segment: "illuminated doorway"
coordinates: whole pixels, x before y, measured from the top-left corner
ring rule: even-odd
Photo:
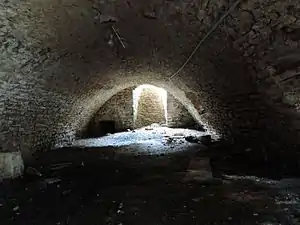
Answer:
[[[162,124],[167,124],[167,91],[162,88],[147,84],[139,86],[133,90],[133,118],[134,128],[138,128],[150,125],[155,123]]]

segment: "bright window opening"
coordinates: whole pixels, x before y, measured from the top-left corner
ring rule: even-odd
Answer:
[[[134,128],[138,128],[150,125],[154,123],[163,124],[167,124],[167,116],[168,118],[167,109],[167,91],[162,88],[147,84],[139,86],[133,90],[133,116]]]

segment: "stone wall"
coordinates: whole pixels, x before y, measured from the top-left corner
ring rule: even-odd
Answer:
[[[135,128],[139,128],[143,127],[148,126],[155,123],[162,124],[166,124],[165,111],[163,100],[162,96],[151,88],[145,87],[147,88],[143,88],[138,100],[137,99],[136,117],[134,120],[134,124]]]
[[[68,73],[55,77],[54,72],[59,67],[61,59],[66,56],[66,48],[59,48],[58,43],[62,40],[71,43],[64,35],[73,36],[75,31],[65,29],[67,20],[75,22],[80,14],[80,7],[71,7],[61,5],[59,1],[44,1],[41,4],[36,1],[0,1],[0,86],[1,90],[0,95],[0,125],[0,138],[1,142],[0,151],[6,152],[17,151],[21,151],[27,161],[31,157],[32,153],[38,150],[44,151],[48,149],[56,143],[68,141],[74,137],[74,132],[67,123],[67,115],[70,111],[72,106],[76,100],[74,95],[72,95],[72,84],[79,81],[77,77],[74,77]],[[88,27],[89,21],[86,17],[84,24],[77,23],[76,26],[82,31],[87,28],[86,35],[88,32]],[[67,18],[62,16],[62,13],[67,7],[70,13]],[[75,43],[80,47],[82,44]],[[53,21],[47,20],[51,17]],[[56,38],[60,36],[60,41]],[[69,50],[74,47],[70,46]],[[82,11],[86,10],[82,7]]]
[[[183,92],[201,113],[201,120],[216,130],[223,136],[241,145],[241,149],[255,148],[262,152],[269,148],[268,154],[294,154],[299,144],[299,56],[299,1],[252,0],[244,1],[199,50],[180,74],[170,81],[169,78],[182,64],[211,26],[228,8],[234,1],[221,0],[215,1],[204,0],[200,1],[165,1],[161,0],[145,1],[100,1],[70,0],[66,1],[50,0],[41,1],[30,0],[26,1],[0,1],[0,95],[1,151],[8,152],[20,150],[27,157],[37,150],[47,150],[55,144],[72,140],[88,123],[103,104],[130,81],[135,85],[158,82],[173,89],[180,88],[178,96]],[[113,25],[123,39],[125,49],[115,36],[110,23],[106,23],[108,17],[117,22]]]
[[[87,126],[82,131],[77,134],[77,137],[98,137],[106,134],[109,129],[105,127],[100,126],[107,121],[113,121],[114,126],[109,133],[125,131],[128,129],[140,128],[139,123],[134,126],[133,117],[134,119],[133,106],[133,88],[128,88],[121,91],[108,100],[97,112],[89,122]],[[168,127],[194,128],[198,128],[197,124],[191,115],[188,111],[179,101],[175,99],[172,95],[168,94],[167,108],[168,114]],[[149,124],[156,123],[160,123],[153,116],[151,112],[155,114],[161,114],[164,116],[163,112],[150,111],[148,109],[144,114],[150,120],[154,120]],[[151,106],[151,109],[154,108],[153,103],[153,99],[147,99],[150,100],[142,103],[146,104]],[[112,126],[111,122],[108,126]],[[142,112],[138,112],[139,115]],[[164,120],[164,117],[160,119]]]
[[[168,127],[181,128],[190,128],[195,129],[199,128],[199,125],[184,106],[171,95],[169,93],[167,101],[168,103],[167,107],[168,115]]]
[[[129,88],[120,92],[115,95],[105,103],[93,117],[85,129],[85,131],[78,136],[85,137],[98,137],[106,134],[106,131],[101,129],[101,123],[104,121],[114,121],[114,128],[111,130],[114,132],[118,132],[125,131],[128,129],[133,129],[133,101],[132,94],[133,88]]]

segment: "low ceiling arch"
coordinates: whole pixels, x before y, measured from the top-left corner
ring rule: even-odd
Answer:
[[[78,101],[74,106],[71,114],[70,115],[69,123],[70,129],[74,132],[81,130],[89,121],[92,117],[97,111],[102,106],[111,98],[118,93],[128,88],[135,87],[140,85],[147,84],[153,85],[164,89],[186,108],[196,122],[202,125],[209,131],[213,134],[217,133],[207,122],[199,113],[199,106],[196,107],[191,99],[188,98],[183,88],[179,88],[176,84],[171,81],[161,80],[153,78],[155,74],[149,72],[147,76],[143,76],[143,78],[139,75],[107,81],[107,85],[94,91],[88,95]],[[80,117],[74,117],[74,115],[77,115],[80,114]],[[112,86],[108,85],[112,82]],[[80,109],[80,112],[77,110]]]

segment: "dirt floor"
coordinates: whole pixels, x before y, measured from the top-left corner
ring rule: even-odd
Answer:
[[[1,186],[0,203],[1,224],[32,224],[125,224],[149,224],[153,225],[162,224],[176,224],[180,225],[189,224],[260,224],[264,225],[295,224],[300,224],[299,186],[300,180],[294,180],[276,181],[259,179],[254,177],[229,177],[219,182],[206,182],[194,180],[185,181],[178,173],[163,175],[159,172],[143,177],[136,176],[129,171],[121,176],[111,173],[101,176],[93,174],[89,176],[61,177],[43,177],[30,181],[20,180]]]
[[[163,224],[188,225],[199,224],[276,225],[300,224],[300,179],[288,179],[274,180],[253,176],[239,176],[222,174],[216,177],[209,157],[201,156],[195,156],[195,145],[200,152],[206,150],[201,143],[190,143],[191,139],[182,132],[180,138],[177,131],[171,135],[165,134],[168,138],[161,138],[161,132],[153,130],[142,130],[141,133],[126,132],[111,146],[95,147],[95,139],[90,146],[84,145],[78,145],[80,141],[71,146],[55,150],[41,158],[39,166],[27,168],[25,175],[22,179],[4,182],[0,187],[0,213],[1,225],[40,225],[55,224],[120,225],[147,224],[156,225]],[[152,154],[159,140],[172,150],[164,154]],[[134,139],[135,148],[128,143],[128,136],[139,137],[143,147],[136,144],[138,139]],[[119,134],[98,139],[98,145],[103,144],[102,140],[112,140]],[[124,149],[135,149],[139,154],[125,154]],[[144,137],[154,141],[145,149]],[[177,143],[169,143],[171,139]],[[144,148],[144,155],[140,154]],[[113,149],[114,155],[110,154]],[[178,152],[174,153],[177,148]]]

